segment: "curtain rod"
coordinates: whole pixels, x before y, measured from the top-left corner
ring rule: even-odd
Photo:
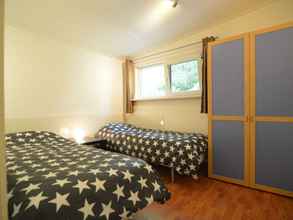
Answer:
[[[154,53],[144,56],[140,57],[134,59],[134,61],[145,59],[150,57],[160,55],[166,53],[171,52],[175,50],[181,49],[195,45],[200,44],[198,43],[202,43],[202,40],[201,40],[199,41],[198,41],[191,43],[178,47],[170,49],[167,50]],[[215,39],[218,39],[218,37],[215,37]]]

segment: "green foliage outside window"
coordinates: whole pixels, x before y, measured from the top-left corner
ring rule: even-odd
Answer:
[[[198,61],[196,60],[186,62],[177,64],[172,64],[170,67],[170,72],[171,88],[172,92],[182,92],[195,91],[200,89],[199,79],[198,68]]]

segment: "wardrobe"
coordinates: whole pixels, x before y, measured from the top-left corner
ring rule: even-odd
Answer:
[[[208,79],[209,154],[209,177],[254,188],[293,197],[293,22],[253,32],[218,40],[209,44],[208,51]]]

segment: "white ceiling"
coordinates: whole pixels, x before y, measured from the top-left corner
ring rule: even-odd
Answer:
[[[147,48],[151,48],[173,39],[187,32],[199,30],[210,25],[223,22],[230,18],[236,17],[251,10],[254,10],[270,0],[180,0],[177,9],[167,8],[162,5],[166,0],[6,0],[6,22],[10,25],[27,29],[31,31],[46,34],[56,38],[86,47],[95,49],[108,55],[115,56],[125,56],[135,54]]]

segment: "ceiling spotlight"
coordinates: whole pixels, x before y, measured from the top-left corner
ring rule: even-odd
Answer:
[[[180,0],[172,0],[173,4],[172,7],[174,8],[178,5],[178,1]]]
[[[178,1],[180,0],[166,0],[168,4],[174,8],[178,5]]]

